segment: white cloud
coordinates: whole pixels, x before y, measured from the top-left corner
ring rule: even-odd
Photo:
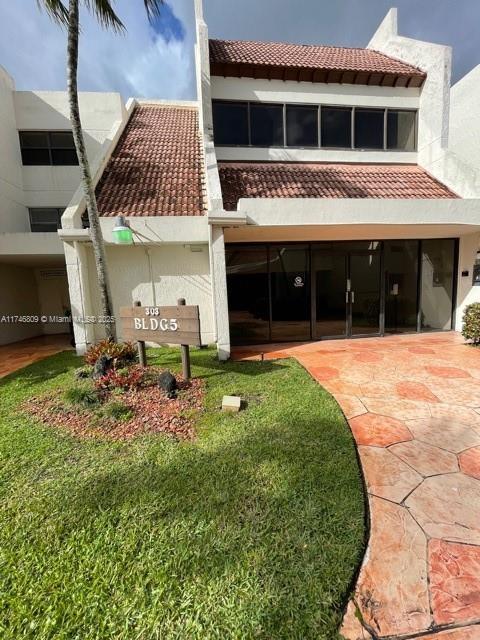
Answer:
[[[115,6],[118,13],[127,28],[127,34],[121,35],[101,29],[97,22],[84,11],[81,16],[82,26],[80,41],[79,86],[80,90],[105,91],[120,91],[125,98],[132,96],[158,98],[193,98],[195,93],[193,54],[194,24],[192,0],[172,0],[170,4],[177,17],[183,22],[186,37],[180,41],[172,39],[168,42],[153,32],[147,21],[142,0],[119,0]],[[38,10],[35,0],[3,0],[0,4],[0,62],[14,78],[18,89],[62,90],[66,87],[66,32],[54,24],[45,13]]]

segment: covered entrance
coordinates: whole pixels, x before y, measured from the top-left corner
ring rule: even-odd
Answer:
[[[227,280],[231,344],[316,340],[352,337],[380,336],[391,333],[444,330],[452,329],[455,294],[454,289],[458,242],[454,239],[432,239],[428,240],[404,240],[269,244],[229,244],[226,249]]]

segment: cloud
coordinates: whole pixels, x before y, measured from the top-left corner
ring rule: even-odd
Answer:
[[[163,6],[161,17],[152,25],[148,24],[142,0],[119,0],[114,6],[128,30],[122,35],[101,29],[96,20],[83,9],[81,13],[81,29],[79,55],[79,89],[87,91],[119,91],[125,99],[130,96],[153,98],[182,99],[191,99],[195,97],[193,50],[194,42],[194,24],[193,5],[191,0],[175,0]],[[61,90],[66,89],[66,32],[52,22],[46,14],[38,10],[35,0],[16,0],[12,2],[2,2],[0,9],[0,62],[14,78],[18,89]],[[11,36],[13,32],[16,39],[12,42]]]
[[[80,46],[79,84],[80,90],[119,91],[126,98],[130,96],[178,99],[191,99],[195,97],[193,50],[195,37],[194,26],[193,0],[169,0],[163,9],[161,18],[152,26],[147,23],[142,0],[117,0],[115,6],[128,31],[122,36],[101,29],[92,17],[82,12],[82,30]],[[349,46],[365,46],[381,20],[392,4],[392,0],[258,0],[204,0],[206,18],[212,37],[276,40],[293,42],[335,44]],[[37,8],[35,0],[0,0],[0,63],[14,76],[18,89],[61,90],[66,89],[66,34]],[[399,8],[400,32],[404,35],[452,45],[454,50],[454,79],[458,79],[480,62],[480,3],[475,0],[397,0],[393,3]]]

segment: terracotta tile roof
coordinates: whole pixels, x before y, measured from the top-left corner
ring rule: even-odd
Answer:
[[[193,107],[146,104],[136,106],[96,189],[97,203],[101,216],[197,216],[205,213],[203,156],[201,150],[197,108]]]
[[[369,74],[387,74],[416,78],[423,82],[426,76],[424,72],[415,67],[376,51],[367,49],[326,46],[292,44],[271,42],[220,40],[210,40],[210,61],[212,65],[242,65],[275,67],[348,72],[365,72]]]
[[[337,164],[317,163],[313,164],[295,163],[225,163],[219,163],[219,169],[225,210],[236,210],[239,198],[375,198],[406,199],[421,198],[425,199],[454,198],[459,197],[435,179],[419,166],[348,164]]]

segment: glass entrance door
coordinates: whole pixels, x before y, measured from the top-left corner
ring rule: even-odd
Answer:
[[[358,242],[351,251],[353,243],[343,243],[330,250],[321,248],[312,250],[312,333],[314,339],[374,335],[380,333],[381,281],[381,252],[376,248],[371,251],[355,251]]]
[[[367,254],[349,254],[349,281],[347,285],[349,304],[350,336],[380,334],[380,315],[381,297],[380,293],[381,269],[381,252],[372,252]]]
[[[327,251],[314,249],[312,253],[312,307],[312,331],[314,339],[333,337],[347,337],[347,307],[346,303],[347,269],[348,255],[344,252]]]

